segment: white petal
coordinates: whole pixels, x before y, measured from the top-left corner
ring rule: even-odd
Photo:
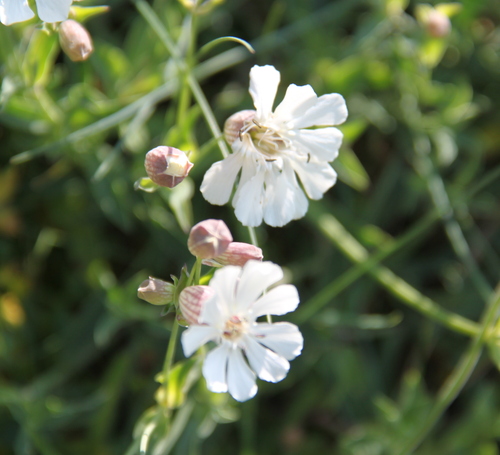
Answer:
[[[262,121],[269,117],[271,113],[278,86],[280,81],[280,73],[273,66],[267,65],[265,66],[253,66],[250,72],[250,93],[253,99],[256,110],[256,121]]]
[[[270,350],[265,348],[248,335],[245,340],[245,354],[252,368],[259,378],[265,381],[275,383],[280,381],[285,378],[289,370],[290,366],[289,362],[283,357],[280,356]]]
[[[266,224],[275,227],[282,227],[293,219],[297,219],[303,217],[307,211],[308,202],[302,190],[299,186],[294,173],[289,163],[285,162],[283,169],[281,171],[267,172],[266,186],[264,208],[264,220]]]
[[[242,170],[238,184],[238,188],[234,195],[232,205],[235,207],[240,196],[242,187],[259,172],[261,171],[265,172],[265,169],[262,169],[260,164],[258,155],[248,143],[248,141],[242,142],[238,139],[233,144],[233,150],[237,150],[243,156],[242,161]]]
[[[257,392],[257,386],[255,382],[255,375],[245,361],[240,349],[232,349],[229,353],[227,376],[228,389],[231,396],[238,401],[243,402],[253,397]]]
[[[233,153],[223,160],[213,164],[205,174],[200,190],[207,201],[215,205],[223,205],[228,202],[233,188],[236,177],[243,163],[243,156],[237,153]]]
[[[297,147],[302,151],[306,153],[310,153],[312,156],[321,161],[332,161],[336,158],[343,139],[343,135],[341,131],[333,127],[326,127],[328,128],[323,128],[311,130],[304,129],[291,131],[289,136]]]
[[[31,19],[34,15],[33,11],[29,8],[27,0],[4,0],[0,2],[0,22],[5,25],[9,25],[15,23],[25,21]]]
[[[209,341],[214,340],[219,337],[219,332],[215,328],[208,326],[191,325],[188,329],[183,332],[181,338],[181,342],[183,349],[184,355],[189,358],[196,350],[205,344]]]
[[[277,122],[286,122],[297,117],[299,117],[317,102],[317,97],[314,91],[310,85],[302,86],[298,86],[292,83],[287,89],[285,96],[282,101],[277,107],[274,112],[274,120]]]
[[[242,270],[241,267],[230,265],[216,271],[210,282],[210,286],[215,290],[218,304],[217,310],[219,314],[214,314],[214,317],[225,322],[229,317],[237,312],[235,308],[236,294],[236,290],[239,278]],[[205,316],[203,312],[203,317]]]
[[[272,323],[274,324],[262,323],[251,326],[250,333],[258,342],[272,350],[279,355],[289,360],[291,360],[300,355],[303,345],[303,338],[297,326],[293,324],[285,322]]]
[[[281,285],[274,288],[257,300],[252,307],[253,313],[256,317],[269,314],[272,315],[282,315],[294,311],[297,307],[299,303],[299,296],[296,287],[292,285],[287,284],[285,285]]]
[[[337,175],[331,166],[327,163],[309,162],[294,160],[291,163],[295,171],[298,175],[305,190],[309,198],[316,200],[321,199],[324,193],[335,184]]]
[[[250,260],[246,263],[241,274],[240,280],[238,284],[236,295],[236,301],[239,307],[239,311],[243,312],[250,308],[262,293],[266,289],[271,285],[277,282],[283,278],[283,270],[277,265],[268,261],[263,262]]]
[[[228,313],[228,309],[224,301],[215,293],[215,295],[204,303],[201,309],[198,320],[198,324],[206,324],[220,331],[223,327]]]
[[[211,392],[220,393],[227,392],[228,389],[227,384],[227,368],[229,353],[231,346],[229,343],[224,343],[211,351],[207,356],[204,362],[202,370],[203,375],[207,383],[207,387]]]
[[[318,98],[316,103],[301,116],[291,121],[289,125],[291,128],[296,129],[306,128],[314,126],[327,126],[338,125],[344,122],[347,117],[347,109],[344,98],[338,94],[327,94]]]
[[[254,227],[258,226],[262,223],[263,211],[264,189],[264,182],[265,172],[259,172],[242,185],[239,185],[237,198],[233,198],[233,205],[235,208],[235,214],[237,219],[245,226],[249,226]]]
[[[56,22],[60,22],[66,20],[68,16],[72,0],[36,0],[38,15],[42,21],[51,23]]]

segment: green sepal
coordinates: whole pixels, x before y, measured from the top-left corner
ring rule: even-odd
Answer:
[[[109,6],[103,5],[97,6],[90,6],[86,7],[76,6],[72,6],[69,14],[69,18],[81,23],[85,22],[85,21],[94,16],[105,13],[109,11]]]

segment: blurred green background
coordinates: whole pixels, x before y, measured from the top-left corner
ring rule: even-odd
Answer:
[[[488,293],[500,277],[500,171],[500,4],[493,0],[464,0],[451,19],[451,31],[443,37],[430,37],[425,24],[416,20],[422,2],[398,0],[227,0],[196,19],[196,49],[219,36],[232,35],[249,41],[256,50],[255,56],[234,43],[221,43],[190,61],[220,126],[231,113],[251,107],[247,76],[252,65],[273,64],[281,73],[280,100],[288,84],[311,84],[318,94],[337,92],[346,98],[350,118],[341,128],[345,137],[339,158],[333,163],[340,180],[320,201],[311,202],[307,217],[276,230],[263,225],[256,231],[266,259],[282,265],[301,296],[301,308],[286,319],[299,324],[305,338],[305,348],[283,383],[260,383],[257,397],[241,406],[226,396],[211,396],[198,384],[198,401],[171,449],[157,432],[156,454],[331,454],[378,455],[397,453],[414,429],[425,421],[436,395],[469,343],[469,337],[453,332],[409,308],[368,272],[342,286],[341,278],[354,264],[343,252],[331,223],[334,216],[371,254],[394,249],[383,265],[445,309],[477,321],[485,307]],[[250,241],[247,230],[238,224],[231,207],[211,207],[197,191],[205,170],[222,157],[195,101],[182,119],[178,115],[182,80],[168,51],[130,0],[109,0],[110,11],[84,22],[93,37],[95,52],[86,63],[73,63],[60,52],[56,34],[44,34],[36,22],[0,27],[0,429],[0,455],[139,454],[133,428],[145,411],[155,406],[156,372],[161,371],[173,318],[136,297],[137,286],[149,275],[166,279],[194,261],[186,247],[188,226],[205,218],[223,218],[238,241]],[[416,452],[422,455],[494,455],[500,453],[500,379],[494,363],[484,354],[462,392]],[[163,144],[191,151],[192,173],[178,188],[148,193],[134,190],[134,182],[144,176],[144,153]],[[189,48],[189,12],[177,1],[158,0],[149,3],[183,52]],[[403,245],[396,240],[410,232]],[[98,4],[87,0],[81,6]]]

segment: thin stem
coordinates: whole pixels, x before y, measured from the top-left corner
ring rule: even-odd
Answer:
[[[179,328],[179,324],[174,320],[172,327],[171,333],[167,350],[164,362],[163,370],[163,385],[165,389],[165,393],[167,394],[168,380],[169,375],[172,367],[175,353]]]
[[[487,339],[491,329],[494,327],[500,307],[500,284],[497,288],[491,299],[489,304],[484,313],[481,323],[481,328],[477,335],[471,342],[469,347],[462,357],[455,369],[443,385],[439,391],[434,405],[424,423],[406,442],[400,450],[396,452],[396,455],[406,455],[412,453],[416,447],[420,444],[427,434],[434,426],[443,413],[463,388],[473,371],[481,355],[484,343]]]
[[[220,129],[210,106],[197,80],[193,75],[180,54],[179,50],[172,39],[168,31],[163,25],[156,14],[144,0],[133,0],[139,12],[157,35],[170,53],[179,70],[186,75],[187,80],[195,99],[200,107],[211,132],[214,138],[216,138],[223,157],[229,156],[229,150],[224,140]]]
[[[249,234],[251,242],[254,246],[258,247],[258,240],[256,234],[255,228],[249,226],[248,229]]]
[[[199,285],[200,281],[201,271],[202,259],[197,257],[196,260],[196,262],[194,268],[194,280],[193,285]]]
[[[96,135],[115,127],[130,118],[144,105],[148,103],[152,106],[171,97],[178,89],[178,81],[174,79],[167,82],[114,113],[69,134],[61,139],[33,149],[25,151],[13,156],[10,161],[13,165],[26,162],[48,152]],[[325,23],[340,24],[363,0],[352,0],[348,2],[339,2],[328,5],[314,13],[277,31],[261,37],[253,42],[253,46],[260,51],[267,51],[275,49],[285,42],[290,43],[319,25]],[[216,55],[200,63],[192,70],[198,82],[222,71],[245,61],[251,55],[245,48],[237,47]]]
[[[477,324],[459,315],[441,308],[436,302],[422,294],[416,289],[399,277],[386,267],[374,264],[367,272],[403,303],[433,320],[454,331],[467,335],[476,335],[479,328]],[[362,264],[368,261],[370,257],[368,251],[330,214],[322,214],[318,220],[318,225],[325,235],[329,239],[351,260],[356,263]]]
[[[417,173],[421,175],[426,182],[432,200],[439,213],[444,225],[445,231],[452,247],[457,255],[467,268],[470,274],[472,281],[478,292],[486,302],[487,302],[492,291],[491,287],[481,272],[474,259],[470,248],[459,224],[454,216],[454,212],[441,176],[437,171],[428,153],[430,147],[429,142],[424,136],[415,141],[414,167]]]
[[[181,89],[178,98],[177,125],[181,131],[184,131],[187,114],[191,101],[191,93],[186,73],[183,73],[181,79]],[[189,41],[186,54],[184,61],[187,68],[188,68],[190,72],[195,64],[194,57],[194,53],[196,37],[196,30],[195,28],[196,24],[193,15],[189,15],[184,22],[184,27],[188,27],[189,37]]]
[[[475,184],[467,193],[467,199],[471,198],[490,184],[497,180],[500,176],[500,166],[497,167],[485,174],[480,181]]]
[[[301,324],[307,321],[339,294],[385,259],[410,243],[434,225],[439,219],[437,211],[433,211],[419,221],[403,235],[385,248],[376,252],[365,261],[359,263],[349,269],[322,289],[299,308],[296,314],[295,322]]]

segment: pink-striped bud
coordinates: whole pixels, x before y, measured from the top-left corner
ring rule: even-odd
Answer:
[[[174,284],[158,279],[151,277],[147,280],[143,281],[138,289],[138,297],[154,305],[165,305],[172,302],[175,290]]]
[[[431,9],[428,13],[426,20],[426,24],[427,31],[429,35],[436,38],[440,38],[446,36],[450,33],[451,29],[451,22],[448,16],[442,12],[436,9]]]
[[[59,38],[61,47],[68,57],[73,61],[83,61],[87,59],[93,51],[93,45],[91,37],[86,28],[76,21],[70,19],[62,22],[59,27]]]
[[[145,162],[146,172],[151,180],[157,184],[164,187],[173,188],[184,180],[193,166],[184,152],[173,147],[159,146],[149,151],[146,155]]]
[[[252,121],[255,116],[256,112],[255,110],[244,110],[236,113],[230,116],[226,121],[224,125],[224,135],[227,142],[231,145],[239,136],[241,131],[245,129]]]
[[[195,286],[190,286],[186,288],[180,293],[179,300],[179,307],[183,317],[188,324],[200,324],[200,317],[203,307],[207,301],[213,297],[215,293],[214,289],[208,286],[199,285]]]
[[[220,267],[230,265],[242,266],[249,260],[257,260],[261,261],[263,258],[262,250],[254,245],[240,242],[231,242],[224,253],[211,259],[203,259],[202,264],[214,267]]]
[[[227,226],[222,220],[208,219],[197,224],[191,229],[188,240],[188,249],[196,257],[204,259],[210,259],[222,255],[226,250],[233,239],[231,234]]]

